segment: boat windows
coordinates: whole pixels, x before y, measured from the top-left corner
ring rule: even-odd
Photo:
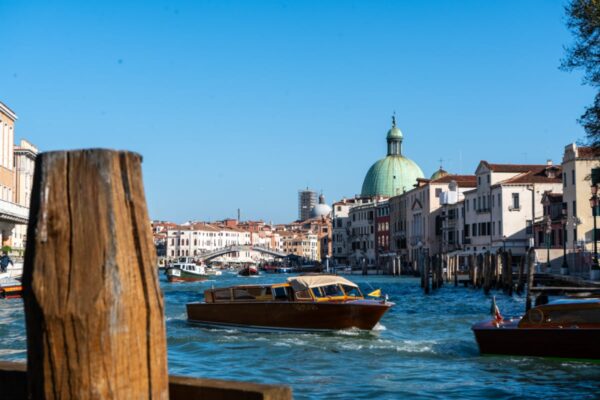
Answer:
[[[286,287],[277,287],[272,289],[273,293],[273,298],[276,300],[288,300],[288,297]]]
[[[324,291],[325,296],[334,297],[340,296],[344,296],[344,294],[341,289],[339,285],[328,285],[323,287],[322,288],[323,293]]]
[[[231,294],[230,289],[226,288],[228,289],[216,290],[213,292],[214,298],[217,301],[222,300],[220,301],[227,300],[231,300]]]
[[[362,293],[360,291],[358,287],[351,286],[347,285],[342,285],[342,287],[344,291],[346,296],[353,297],[362,297]]]
[[[296,291],[296,299],[299,300],[311,300],[312,298],[307,290]]]
[[[319,298],[325,297],[325,295],[323,292],[320,287],[314,287],[316,288],[311,288],[312,294],[313,292],[314,297]]]
[[[248,289],[246,288],[235,288],[233,291],[234,299],[239,300],[254,300],[256,297],[250,294]]]

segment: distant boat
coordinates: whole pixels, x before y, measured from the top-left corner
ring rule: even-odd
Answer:
[[[211,327],[238,327],[253,330],[327,331],[354,328],[369,330],[375,326],[384,314],[394,304],[385,300],[374,300],[366,299],[356,284],[342,277],[333,275],[302,275],[297,277],[290,277],[285,283],[262,285],[244,285],[209,289],[204,292],[205,302],[191,303],[187,304],[187,313],[189,322]]]
[[[238,274],[241,276],[252,276],[257,275],[259,274],[258,269],[254,266],[248,266],[241,269]]]
[[[600,359],[600,298],[589,298],[587,299],[562,299],[532,308],[521,318],[514,318],[504,319],[496,308],[496,317],[489,321],[481,322],[472,326],[481,354],[489,354],[552,357],[565,358]]]
[[[205,266],[192,263],[175,263],[170,266],[166,273],[169,282],[183,282],[200,281],[208,279],[209,274],[207,274]]]
[[[293,268],[288,266],[272,265],[267,265],[262,268],[266,273],[291,273],[293,272]]]

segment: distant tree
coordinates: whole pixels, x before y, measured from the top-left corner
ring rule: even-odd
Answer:
[[[575,42],[566,49],[566,57],[562,60],[561,67],[565,70],[579,69],[584,71],[584,84],[600,89],[600,0],[573,0],[566,6],[567,20],[567,26],[575,37]],[[584,128],[590,145],[600,148],[600,90],[595,96],[594,104],[588,107],[578,121]]]

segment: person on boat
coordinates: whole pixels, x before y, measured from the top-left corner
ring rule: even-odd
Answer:
[[[6,272],[9,264],[14,265],[13,262],[8,255],[6,251],[4,251],[3,250],[2,255],[0,258],[0,272]]]

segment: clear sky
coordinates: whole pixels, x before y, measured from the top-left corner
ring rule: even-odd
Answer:
[[[183,222],[190,219],[212,220],[235,216],[239,207],[243,218],[280,222],[293,221],[297,215],[297,190],[308,186],[324,193],[329,202],[359,193],[365,173],[372,163],[385,155],[385,136],[393,110],[404,135],[403,153],[417,162],[428,176],[436,170],[442,158],[445,169],[455,173],[473,173],[479,161],[518,163],[544,163],[548,158],[559,164],[564,146],[585,136],[576,120],[595,95],[590,88],[581,86],[581,75],[557,69],[571,36],[565,27],[564,2],[556,0],[536,1],[303,1],[20,1],[0,0],[0,99],[17,113],[16,137],[28,139],[43,150],[103,147],[133,150],[142,154],[145,186],[151,218]]]

